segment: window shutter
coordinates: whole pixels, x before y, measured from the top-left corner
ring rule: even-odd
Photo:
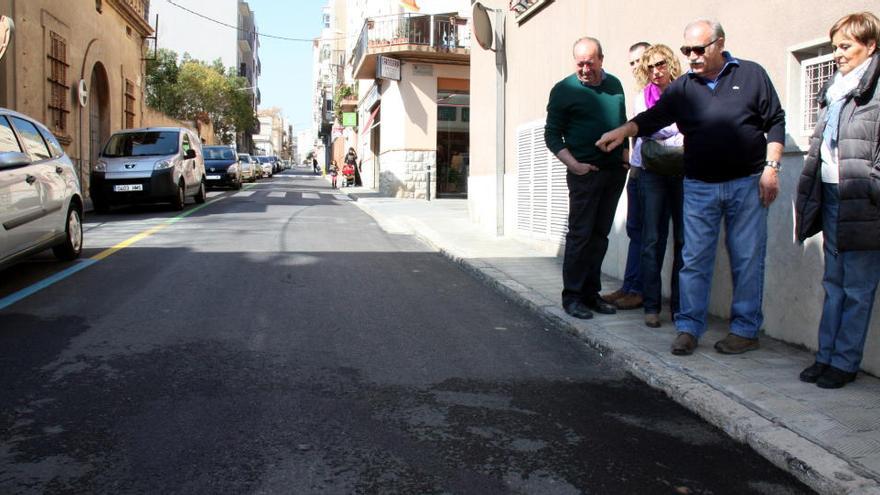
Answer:
[[[521,234],[533,238],[561,243],[567,231],[568,203],[568,193],[566,181],[566,168],[547,148],[543,138],[544,130],[544,121],[537,121],[518,126],[516,137],[518,170],[517,185],[517,228]]]

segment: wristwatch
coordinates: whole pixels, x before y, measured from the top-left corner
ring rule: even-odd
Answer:
[[[781,170],[781,164],[779,161],[773,160],[767,160],[765,163],[765,167],[770,167],[774,169],[775,171],[780,172]]]

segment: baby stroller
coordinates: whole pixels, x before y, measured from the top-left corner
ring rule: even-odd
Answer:
[[[343,178],[342,183],[342,187],[353,187],[355,184],[355,173],[354,168],[351,164],[347,164],[343,166],[342,172]]]

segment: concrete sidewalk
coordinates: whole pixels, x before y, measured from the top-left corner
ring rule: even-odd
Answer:
[[[666,312],[662,327],[654,330],[644,325],[642,310],[626,311],[610,316],[598,315],[590,320],[578,320],[566,315],[560,307],[561,279],[561,259],[526,242],[490,235],[469,222],[466,200],[411,200],[376,197],[371,191],[359,187],[339,190],[348,194],[388,232],[415,235],[510,298],[577,334],[592,346],[618,360],[627,370],[742,442],[820,493],[880,493],[880,379],[861,373],[855,382],[839,390],[826,390],[798,381],[799,372],[814,361],[812,353],[763,336],[760,350],[734,356],[717,354],[711,345],[726,334],[725,322],[716,318],[693,356],[675,357],[668,351],[675,332]],[[618,288],[621,282],[608,278],[603,282],[607,291]]]

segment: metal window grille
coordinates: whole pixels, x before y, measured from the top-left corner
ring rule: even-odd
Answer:
[[[67,115],[70,111],[68,107],[67,97],[69,88],[67,81],[67,69],[69,65],[66,60],[67,51],[66,46],[66,41],[56,33],[50,31],[50,49],[47,55],[50,67],[48,80],[50,88],[48,107],[49,111],[49,119],[55,133],[62,135],[67,134]]]
[[[125,84],[125,128],[131,128],[135,127],[134,122],[135,111],[134,110],[135,104],[134,85],[131,81],[126,79]]]
[[[818,94],[824,84],[834,73],[836,67],[831,54],[820,56],[802,61],[802,80],[803,88],[802,92],[803,96],[802,105],[802,131],[805,133],[811,133],[817,124],[817,116],[819,109],[819,105]]]

